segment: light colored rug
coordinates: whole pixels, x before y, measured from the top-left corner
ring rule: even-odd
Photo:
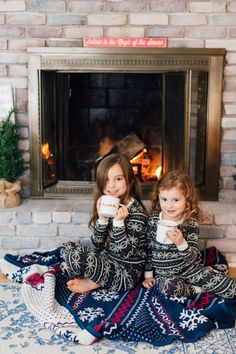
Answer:
[[[28,311],[21,298],[20,291],[22,285],[14,284],[0,284],[0,353],[9,354],[47,354],[45,353],[56,354],[64,353],[71,354],[133,354],[153,354],[157,353],[168,354],[214,354],[231,354],[236,353],[236,327],[225,330],[211,330],[208,335],[194,343],[186,343],[175,341],[170,345],[162,347],[156,348],[149,344],[145,343],[141,343],[117,341],[102,339],[95,344],[88,346],[83,346],[69,342],[48,330],[36,320],[34,316]]]

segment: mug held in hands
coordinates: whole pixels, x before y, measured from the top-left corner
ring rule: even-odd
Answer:
[[[116,197],[109,195],[104,195],[102,196],[101,197],[101,202],[100,207],[99,214],[105,217],[113,218],[117,215],[117,211],[119,207],[120,199]]]
[[[168,231],[172,228],[177,226],[178,224],[177,222],[170,220],[159,220],[158,222],[157,229],[156,240],[161,243],[166,244],[170,244],[174,243],[166,236],[167,231]]]

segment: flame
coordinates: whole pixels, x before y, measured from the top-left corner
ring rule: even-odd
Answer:
[[[138,167],[136,166],[132,166],[132,170],[133,169],[135,175],[137,175],[138,171]]]
[[[162,170],[162,166],[158,163],[160,158],[159,155],[161,154],[148,151],[145,147],[142,151],[130,160],[133,165],[133,170],[135,174],[136,175],[140,174],[142,181],[148,181],[157,180],[160,178]],[[140,171],[139,173],[139,169],[140,167]]]
[[[99,149],[98,156],[100,157],[108,154],[112,149],[115,146],[116,142],[116,141],[108,137],[105,137],[101,139],[99,143]]]
[[[160,176],[162,171],[162,166],[160,166],[156,169],[155,174],[157,177],[158,180]]]
[[[41,152],[44,158],[47,160],[52,156],[53,156],[50,151],[49,147],[49,143],[44,143],[46,144],[42,144],[41,147]]]
[[[144,153],[145,153],[148,151],[145,149],[144,148],[141,152],[134,157],[132,157],[134,158],[130,160],[130,162],[135,164],[139,159],[143,158]]]
[[[55,177],[54,164],[53,154],[51,152],[49,147],[49,143],[47,142],[41,145],[41,152],[43,157],[47,162],[48,169],[48,173],[50,177]]]

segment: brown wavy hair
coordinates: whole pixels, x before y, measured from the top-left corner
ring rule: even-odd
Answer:
[[[126,155],[118,153],[109,155],[102,160],[99,164],[96,173],[96,185],[94,191],[94,203],[91,218],[89,222],[89,227],[93,228],[98,218],[97,207],[97,202],[101,195],[103,195],[105,187],[107,180],[108,172],[113,165],[119,164],[123,172],[127,187],[127,189],[123,196],[121,196],[120,201],[122,204],[126,204],[129,201],[130,197],[133,197],[141,204],[145,211],[147,211],[141,200],[141,187],[140,183],[136,177],[133,170],[132,165],[130,161]]]
[[[176,170],[165,173],[159,180],[156,185],[154,192],[154,198],[152,202],[151,213],[155,212],[160,212],[161,210],[159,196],[161,190],[169,190],[174,187],[178,188],[182,191],[184,196],[186,199],[186,207],[183,219],[184,219],[184,225],[188,224],[189,219],[193,218],[200,222],[203,220],[203,213],[199,205],[199,201],[197,189],[195,187],[189,175],[188,175],[183,171],[179,170]]]

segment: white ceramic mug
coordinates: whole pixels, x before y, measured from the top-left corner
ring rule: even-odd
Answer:
[[[119,207],[120,199],[117,197],[116,197],[109,195],[104,195],[102,196],[101,197],[101,202],[100,207],[99,214],[103,216],[112,218],[116,216],[117,215],[117,211]]]
[[[166,244],[172,244],[173,242],[166,236],[166,232],[170,230],[172,228],[177,226],[178,225],[177,222],[170,220],[166,220],[162,219],[158,221],[156,238],[158,242]]]

